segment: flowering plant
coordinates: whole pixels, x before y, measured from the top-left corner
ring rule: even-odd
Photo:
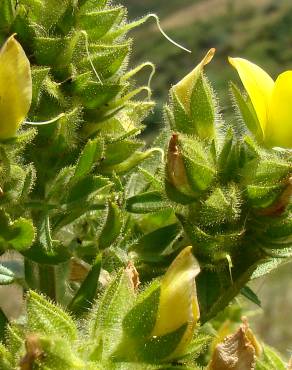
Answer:
[[[292,179],[290,101],[290,72],[282,73],[275,82],[260,68],[244,59],[230,57],[230,62],[237,69],[248,96],[232,83],[231,92],[236,108],[236,124],[229,124],[220,113],[217,98],[204,70],[215,55],[215,49],[209,50],[198,65],[170,89],[169,103],[165,107],[165,126],[150,149],[140,138],[144,119],[153,107],[149,83],[139,88],[133,78],[145,67],[155,68],[149,61],[133,69],[127,69],[132,42],[127,36],[127,32],[154,15],[128,23],[125,8],[105,1],[67,0],[62,2],[38,0],[3,0],[0,4],[0,34],[3,44],[0,54],[0,252],[4,257],[0,264],[0,285],[21,285],[26,305],[24,316],[12,323],[0,305],[0,369],[22,369],[201,369],[284,369],[286,365],[273,350],[258,342],[245,320],[234,335],[224,321],[216,333],[214,323],[239,293],[256,303],[260,300],[247,285],[251,280],[268,273],[292,255],[291,234],[292,223],[291,210]]]

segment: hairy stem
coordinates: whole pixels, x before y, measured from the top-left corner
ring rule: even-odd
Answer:
[[[41,292],[45,294],[50,298],[55,301],[56,301],[56,275],[55,266],[47,265],[39,265],[39,288]]]

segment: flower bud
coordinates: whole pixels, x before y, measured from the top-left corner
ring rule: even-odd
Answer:
[[[195,196],[195,194],[192,190],[189,184],[183,159],[182,154],[179,148],[178,143],[178,134],[173,134],[170,140],[168,148],[167,159],[167,180],[174,188],[176,190],[186,196],[191,198]],[[180,198],[176,200],[180,203]],[[170,191],[169,193],[170,197],[172,195]],[[172,197],[174,201],[175,197]]]
[[[203,75],[203,67],[211,61],[215,52],[215,49],[210,49],[201,62],[186,76],[182,80],[172,87],[170,91],[172,103],[174,122],[174,128],[179,131],[186,134],[195,135],[203,139],[211,139],[215,136],[215,131],[214,127],[216,102],[213,96],[212,90],[207,80]]]
[[[292,177],[290,177],[285,185],[284,189],[281,193],[277,200],[270,206],[266,208],[261,210],[259,213],[266,216],[279,216],[283,214],[287,208],[287,207],[291,201],[292,193]]]
[[[176,359],[186,354],[188,349],[188,346],[193,337],[195,328],[200,315],[196,291],[195,279],[200,271],[199,265],[192,253],[190,246],[182,250],[172,263],[161,281],[155,280],[139,295],[134,305],[123,320],[123,338],[114,356],[121,361],[139,361],[149,363],[157,363]]]
[[[183,135],[173,134],[169,144],[167,160],[167,169],[166,188],[169,198],[179,203],[186,204],[192,202],[199,197],[200,194],[208,189],[214,178],[216,172],[214,166],[212,159],[200,141],[195,138],[191,138]]]
[[[161,282],[161,286],[159,302],[156,321],[155,325],[152,331],[152,336],[163,336],[176,331],[184,325],[187,325],[184,333],[178,345],[175,350],[170,356],[172,358],[182,355],[192,338],[196,324],[200,316],[199,308],[196,291],[195,278],[200,273],[200,268],[198,263],[192,253],[192,248],[190,246],[183,249],[170,266],[163,278]]]
[[[212,59],[215,53],[215,49],[211,48],[206,54],[200,63],[188,74],[180,81],[172,87],[171,92],[175,94],[187,113],[190,113],[190,107],[191,95],[194,87],[198,79],[202,73],[204,66],[208,64]]]
[[[0,124],[0,139],[6,139],[15,136],[17,130],[25,118],[29,110],[32,97],[32,85],[30,64],[20,44],[15,39],[13,34],[4,44],[0,51]]]

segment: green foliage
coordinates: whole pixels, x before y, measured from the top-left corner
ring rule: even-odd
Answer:
[[[3,254],[3,252],[8,249],[14,249],[18,251],[22,251],[30,247],[34,239],[35,235],[35,231],[31,221],[23,218],[19,218],[12,222],[4,211],[0,211],[0,221],[1,225],[0,238],[0,250]]]
[[[55,1],[5,1],[1,2],[1,13],[0,36],[2,40],[15,32],[31,63],[33,84],[31,107],[27,121],[37,122],[36,129],[30,130],[26,128],[15,137],[1,143],[0,186],[1,227],[0,238],[0,253],[12,248],[20,252],[29,260],[37,264],[32,273],[38,276],[38,264],[57,266],[64,263],[68,265],[71,257],[81,255],[87,261],[92,262],[101,250],[108,254],[107,250],[129,226],[122,192],[129,174],[146,159],[155,154],[155,148],[145,150],[144,143],[136,138],[143,128],[142,121],[154,105],[149,99],[139,100],[135,96],[144,90],[149,93],[149,87],[136,87],[133,77],[141,68],[126,71],[132,42],[127,37],[128,27],[125,7],[112,5],[105,1],[65,1],[60,4]],[[73,288],[72,309],[84,312],[88,306],[85,302],[93,299],[98,285],[95,281],[87,298],[77,284]],[[57,300],[57,296],[45,283],[39,282],[39,288]],[[58,297],[66,297],[66,284],[56,281],[56,290],[63,286],[63,293]],[[60,267],[51,267],[50,274],[57,275]],[[82,227],[91,229],[84,239]],[[83,247],[91,242],[91,250]],[[68,238],[68,228],[74,233]],[[98,281],[98,274],[93,274]]]
[[[263,351],[261,358],[257,361],[255,369],[258,370],[277,370],[283,370],[287,369],[287,366],[273,349],[268,346],[264,346]]]
[[[134,291],[133,283],[128,270],[121,270],[116,275],[104,292],[103,292],[86,318],[79,323],[75,322],[69,314],[40,295],[30,291],[27,297],[27,322],[9,326],[6,335],[6,346],[1,344],[0,351],[0,362],[4,369],[11,369],[18,364],[23,368],[31,366],[43,369],[125,369],[133,368],[150,369],[163,369],[176,368],[197,369],[196,365],[185,367],[181,366],[184,362],[177,364],[159,360],[173,351],[177,345],[178,333],[171,334],[157,339],[151,337],[151,331],[156,319],[157,304],[159,297],[159,282],[152,283],[144,293],[138,294]],[[192,351],[206,345],[211,339],[207,336],[200,336],[192,343]],[[146,321],[141,320],[141,313]],[[151,311],[151,315],[146,314]]]
[[[101,257],[102,256],[98,255],[86,277],[80,286],[77,292],[68,306],[68,309],[76,315],[81,314],[85,308],[88,309],[91,307],[93,301],[96,294],[101,267]]]

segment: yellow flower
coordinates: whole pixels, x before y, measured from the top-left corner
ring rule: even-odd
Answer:
[[[5,43],[0,50],[0,139],[6,139],[15,136],[17,130],[27,115],[31,104],[32,94],[32,86],[30,64],[20,44],[15,39],[13,34]]]
[[[292,71],[287,71],[280,74],[275,81],[262,69],[258,66],[242,58],[229,58],[230,64],[236,69],[245,88],[250,98],[259,122],[264,143],[269,147],[275,147],[292,148]]]
[[[161,282],[161,290],[157,315],[156,323],[152,332],[152,336],[162,336],[173,332],[180,328],[185,324],[187,324],[185,332],[179,344],[174,353],[170,356],[175,357],[181,355],[192,338],[196,324],[200,317],[199,308],[196,292],[195,277],[200,273],[200,268],[198,263],[191,251],[192,247],[190,246],[183,249],[170,266],[163,278]]]

